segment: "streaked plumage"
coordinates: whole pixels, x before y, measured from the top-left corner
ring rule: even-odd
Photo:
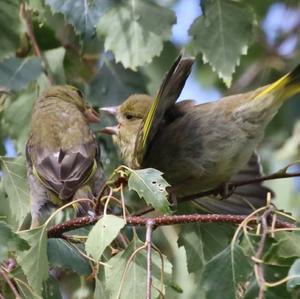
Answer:
[[[52,86],[39,97],[34,107],[32,115],[31,132],[26,147],[26,154],[28,166],[28,177],[30,189],[32,206],[32,222],[34,227],[40,223],[40,215],[43,209],[47,209],[50,205],[62,205],[74,199],[86,197],[92,199],[102,185],[102,174],[99,148],[94,135],[88,125],[88,121],[97,121],[97,117],[94,112],[85,101],[80,91],[74,87],[70,86]],[[88,204],[82,204],[78,206],[80,212],[83,213],[88,209]]]

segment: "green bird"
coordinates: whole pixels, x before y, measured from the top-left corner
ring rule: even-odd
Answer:
[[[118,107],[101,108],[117,118],[118,126],[105,128],[102,132],[114,135],[114,141],[119,147],[122,158],[130,168],[155,168],[163,172],[166,179],[172,186],[171,190],[179,198],[224,187],[230,180],[238,181],[242,178],[250,179],[262,175],[254,153],[257,146],[264,136],[265,129],[287,98],[300,91],[300,66],[274,83],[246,93],[224,97],[218,101],[202,104],[196,104],[191,100],[176,102],[190,73],[194,60],[188,57],[184,58],[180,56],[173,65],[165,77],[157,94],[154,99],[150,96],[142,94],[136,94],[131,96]],[[269,190],[258,184],[254,184],[251,189],[244,187],[236,190],[235,194],[226,200],[213,202],[211,198],[196,200],[204,209],[219,213],[233,211],[238,214],[249,213],[254,208],[265,204],[266,194]]]
[[[103,182],[103,175],[102,166],[100,162],[100,150],[96,139],[88,124],[91,122],[99,122],[98,114],[88,104],[85,100],[81,92],[77,88],[66,85],[64,86],[52,86],[43,93],[37,100],[33,109],[30,134],[26,146],[27,173],[30,191],[31,203],[32,228],[40,225],[45,214],[49,213],[52,207],[62,206],[64,204],[79,198],[90,198],[92,201],[99,191]],[[86,214],[91,208],[87,202],[83,202],[76,205],[78,215]]]

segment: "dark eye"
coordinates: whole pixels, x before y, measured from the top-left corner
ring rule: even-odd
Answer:
[[[126,118],[127,120],[131,120],[133,117],[133,115],[127,114],[126,113]]]
[[[83,93],[78,89],[76,89],[77,94],[82,98],[83,98]]]

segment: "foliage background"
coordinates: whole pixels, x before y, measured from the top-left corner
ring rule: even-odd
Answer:
[[[114,271],[103,273],[99,271],[96,282],[88,281],[84,278],[91,272],[89,263],[59,239],[46,240],[46,230],[16,234],[29,211],[29,199],[26,180],[24,148],[29,128],[32,107],[36,98],[51,81],[57,84],[73,84],[82,89],[91,103],[98,107],[119,104],[131,93],[144,92],[154,95],[164,74],[181,50],[197,57],[196,65],[184,91],[180,98],[194,98],[200,102],[216,99],[220,96],[250,90],[276,79],[299,63],[300,23],[300,10],[299,1],[283,1],[257,0],[245,1],[218,0],[188,1],[164,0],[158,1],[134,0],[129,1],[87,0],[27,0],[23,2],[16,0],[2,0],[0,8],[0,163],[2,173],[0,183],[0,213],[2,220],[0,230],[1,240],[8,240],[0,245],[0,260],[7,269],[7,257],[16,257],[22,268],[17,267],[9,275],[30,285],[30,293],[21,283],[17,283],[22,295],[60,299],[55,278],[48,278],[47,285],[43,282],[48,272],[48,264],[68,269],[73,273],[63,280],[62,293],[79,298],[98,298],[112,297],[120,278]],[[251,266],[251,259],[245,259],[247,246],[236,247],[236,262],[232,263],[228,247],[233,231],[231,226],[207,225],[188,225],[180,227],[161,227],[155,231],[154,241],[166,256],[167,293],[166,298],[231,298],[235,297],[256,298],[257,288]],[[300,122],[299,95],[284,106],[268,128],[265,139],[260,148],[265,172],[270,173],[300,158]],[[285,277],[290,271],[299,276],[298,258],[300,253],[297,233],[285,233],[270,239],[264,257],[268,279],[273,280]],[[290,212],[299,220],[300,214],[300,184],[297,178],[268,182],[276,194],[275,202],[279,208]],[[120,162],[116,152],[109,138],[99,136],[106,173],[110,174]],[[299,278],[266,291],[266,298],[297,298]],[[144,296],[143,284],[135,294],[129,291],[145,276],[144,261],[136,261],[139,277],[125,283],[121,298],[140,298]],[[129,247],[111,260],[114,269],[126,262],[132,250],[142,242],[135,237]],[[1,279],[1,293],[12,296],[11,291]],[[245,268],[235,280],[233,274],[236,264]],[[128,200],[129,207],[136,208],[141,204],[134,200]],[[65,253],[69,258],[63,262],[55,252]],[[22,3],[26,6],[25,15],[19,12]],[[34,48],[33,35],[40,49]],[[139,237],[143,239],[144,232],[140,230]]]

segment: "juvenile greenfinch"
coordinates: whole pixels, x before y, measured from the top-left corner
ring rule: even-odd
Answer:
[[[118,107],[103,108],[101,109],[115,115],[118,122],[118,126],[105,128],[102,132],[114,135],[114,139],[120,150],[121,155],[127,165],[132,168],[155,168],[163,172],[166,179],[170,184],[177,197],[183,197],[215,189],[224,185],[232,179],[239,180],[246,173],[253,176],[260,176],[256,157],[252,156],[257,146],[264,136],[265,129],[286,99],[300,91],[300,66],[274,83],[249,92],[225,97],[217,101],[203,104],[196,104],[190,100],[175,103],[189,75],[194,59],[179,57],[167,74],[155,98],[142,94],[136,94],[131,96]],[[257,190],[261,198],[260,205],[255,201],[252,195],[247,198],[253,198],[246,203],[248,207],[256,207],[265,203],[265,194],[269,190],[258,184],[250,186]],[[240,188],[234,195],[234,199],[230,198],[224,204],[236,201],[239,192],[243,193],[248,188]],[[212,202],[205,199],[198,201],[205,206],[212,206]],[[219,203],[214,212],[223,212],[224,205]],[[255,171],[251,172],[251,165],[256,162]],[[237,209],[235,213],[240,213],[244,209]]]
[[[99,122],[98,114],[88,105],[80,91],[76,88],[71,86],[66,85],[64,86],[52,86],[43,93],[37,100],[34,107],[32,115],[31,130],[26,146],[27,171],[31,200],[31,205],[32,227],[38,226],[42,222],[42,217],[49,212],[50,208],[57,206],[61,206],[68,202],[81,198],[88,198],[92,200],[99,190],[103,182],[103,176],[102,167],[100,161],[100,150],[94,135],[88,124],[90,122]],[[83,202],[76,205],[78,215],[86,214],[90,209],[89,203]]]

